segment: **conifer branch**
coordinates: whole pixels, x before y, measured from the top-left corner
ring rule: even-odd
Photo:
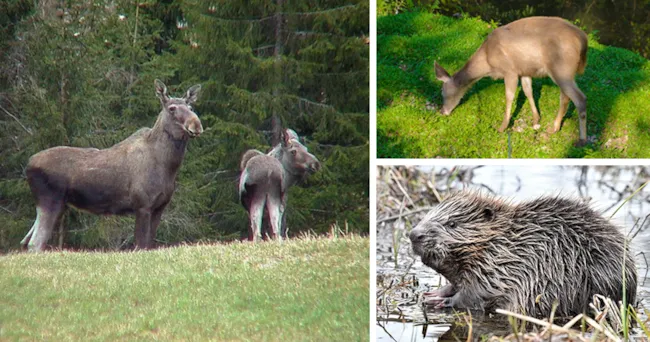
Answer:
[[[340,11],[359,6],[359,4],[350,4],[334,8],[323,10],[307,12],[278,12],[271,16],[262,17],[258,18],[225,18],[223,17],[209,16],[214,19],[225,22],[243,22],[250,23],[261,22],[274,19],[277,15],[288,16],[299,16],[301,17],[317,15],[339,11]]]
[[[4,108],[5,107],[0,106],[0,110],[1,108],[5,113],[16,121],[28,134],[33,135],[33,134],[30,129],[29,129],[22,124],[17,117],[12,114]]]

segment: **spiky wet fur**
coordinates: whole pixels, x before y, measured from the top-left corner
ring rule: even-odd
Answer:
[[[556,316],[568,316],[586,312],[593,295],[602,294],[618,301],[622,300],[622,275],[621,264],[625,259],[627,303],[634,303],[637,283],[636,271],[631,251],[627,250],[624,258],[624,236],[618,228],[581,201],[558,196],[541,198],[517,204],[498,198],[475,192],[464,191],[453,194],[430,212],[411,233],[412,239],[422,232],[422,241],[413,241],[413,248],[425,264],[431,267],[450,281],[455,293],[448,301],[449,306],[482,309],[489,311],[500,308],[536,316],[549,316],[554,302],[557,302]]]

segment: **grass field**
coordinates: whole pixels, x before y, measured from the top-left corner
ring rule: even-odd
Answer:
[[[541,129],[533,131],[531,110],[519,86],[513,105],[513,117],[507,131],[501,134],[496,131],[502,121],[505,108],[505,93],[503,81],[484,78],[474,85],[450,116],[442,116],[439,112],[441,105],[441,82],[436,79],[433,67],[435,60],[451,73],[458,71],[496,26],[474,18],[458,19],[428,13],[410,12],[378,18],[377,79],[378,84],[377,143],[377,157],[408,158],[428,158],[441,157],[464,158],[541,158],[596,157],[605,158],[650,157],[650,82],[650,62],[631,51],[600,45],[592,36],[589,41],[588,62],[585,74],[577,77],[578,87],[587,95],[587,129],[589,145],[579,148],[574,146],[578,139],[578,120],[574,105],[571,104],[560,131],[550,136],[545,130],[551,125],[559,106],[559,89],[550,78],[533,79],[533,92],[541,117]]]
[[[114,253],[56,252],[41,254],[12,254],[0,257],[0,340],[167,340],[364,341],[369,339],[369,242],[367,238],[352,236],[338,239],[319,238],[260,243],[235,243],[223,245],[184,246],[150,251]]]

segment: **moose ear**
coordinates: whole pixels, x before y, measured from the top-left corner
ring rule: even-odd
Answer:
[[[187,90],[186,95],[185,93],[184,99],[187,104],[191,104],[197,101],[198,97],[198,93],[199,94],[201,89],[201,85],[200,84],[196,84]]]
[[[292,129],[287,128],[285,131],[287,136],[288,136],[288,139],[294,139],[300,142],[300,138],[296,132]]]
[[[281,135],[281,143],[283,147],[284,147],[288,146],[290,141],[292,138],[292,137],[288,129],[283,129]]]
[[[483,215],[486,221],[490,222],[494,220],[496,214],[493,208],[489,207],[487,207],[483,209]]]
[[[167,102],[168,98],[166,85],[161,81],[157,79],[154,82],[156,92],[156,96],[163,102]]]
[[[434,66],[436,75],[436,78],[444,83],[444,82],[448,82],[451,78],[447,71],[443,68],[436,62],[434,62]]]

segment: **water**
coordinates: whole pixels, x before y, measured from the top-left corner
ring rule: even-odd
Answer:
[[[466,317],[455,315],[453,310],[425,310],[417,304],[419,293],[444,285],[445,281],[432,270],[424,265],[412,254],[409,243],[403,233],[407,225],[414,226],[427,212],[406,216],[407,223],[394,221],[381,222],[382,217],[378,217],[377,238],[377,258],[378,290],[389,288],[379,304],[377,334],[379,341],[438,341],[466,339],[467,331]],[[650,186],[640,192],[614,214],[620,204],[649,177],[638,168],[624,167],[514,166],[486,166],[475,170],[469,188],[490,189],[501,196],[509,197],[518,202],[533,199],[540,196],[561,194],[567,196],[590,198],[592,208],[601,211],[606,218],[613,214],[612,221],[629,232],[635,225],[639,226],[650,213]],[[643,230],[632,240],[632,250],[637,254],[635,258],[640,279],[637,294],[642,308],[650,308],[650,280],[647,276],[647,267],[641,252],[645,252],[650,259],[650,222],[645,221]],[[491,334],[506,335],[511,332],[508,323],[486,317],[480,313],[472,313],[473,335]],[[422,323],[426,321],[440,323],[435,325],[428,325],[424,334]],[[457,189],[466,186],[456,182],[450,186]],[[424,171],[431,171],[433,167],[419,167]],[[435,171],[440,171],[443,167],[436,167]],[[394,244],[394,235],[399,242]],[[378,207],[382,205],[378,199]]]

